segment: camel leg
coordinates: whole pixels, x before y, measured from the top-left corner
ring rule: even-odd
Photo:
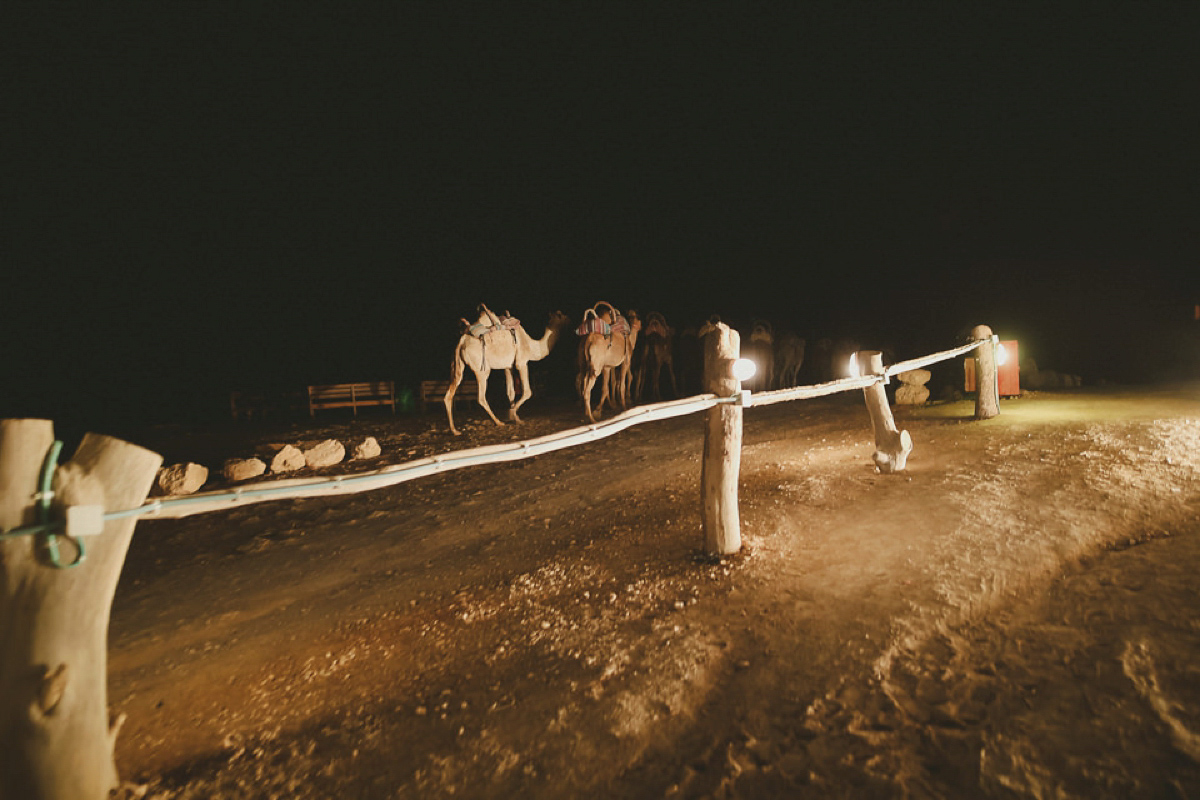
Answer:
[[[516,422],[520,422],[518,415],[518,410],[532,395],[532,389],[528,373],[528,363],[523,364],[518,364],[517,368],[520,376],[522,387],[522,394],[520,399],[516,403],[511,405],[509,416],[511,421]],[[510,390],[510,404],[513,396]]]
[[[617,368],[619,393],[617,400],[622,411],[627,410],[630,404],[630,388],[632,380],[632,372],[628,356],[623,363]]]
[[[505,424],[496,417],[488,403],[486,397],[487,382],[490,370],[486,368],[481,371],[476,371],[476,377],[478,385],[478,401],[481,406],[493,421],[500,426]]]
[[[510,421],[519,421],[515,419],[514,403],[515,393],[514,382],[511,368],[504,370],[506,382],[506,392],[509,403],[509,417]]]
[[[450,385],[446,393],[443,398],[443,402],[446,410],[449,425],[451,433],[456,436],[460,433],[456,428],[453,421],[453,399],[459,385],[460,385],[463,375],[462,370],[460,365],[456,365],[456,369],[453,370]]]
[[[664,364],[667,370],[671,385],[672,399],[678,399],[680,396],[677,386],[675,374],[673,368],[672,362],[668,359]]]
[[[599,379],[601,386],[601,394],[599,402],[596,409],[596,416],[602,416],[604,407],[610,396],[610,388],[613,378],[611,367],[603,367]]]
[[[595,424],[596,420],[591,405],[591,395],[598,376],[594,375],[589,371],[586,375],[582,376],[582,394],[586,415],[591,422]]]

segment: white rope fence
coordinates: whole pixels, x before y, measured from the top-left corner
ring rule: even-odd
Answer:
[[[521,460],[607,438],[637,425],[683,416],[725,404],[759,406],[788,401],[814,398],[886,383],[889,376],[949,359],[972,351],[989,340],[984,339],[949,350],[898,363],[887,368],[884,374],[850,377],[819,384],[755,393],[745,390],[730,397],[705,394],[633,408],[605,421],[518,442],[455,451],[358,474],[316,478],[285,479],[246,485],[233,490],[202,492],[191,495],[151,499],[138,508],[104,513],[103,521],[134,517],[157,519],[175,519],[268,501],[352,494],[389,487],[427,476],[473,466]],[[66,529],[67,535],[73,535],[69,523],[56,522],[7,531],[5,537]]]
[[[809,399],[854,389],[862,389],[882,381],[886,382],[886,378],[900,373],[920,368],[970,352],[990,340],[977,340],[968,344],[952,349],[898,363],[887,368],[883,376],[869,375],[841,379],[821,384],[754,393],[749,405],[758,406],[793,400]]]

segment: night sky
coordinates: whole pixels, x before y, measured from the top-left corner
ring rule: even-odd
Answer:
[[[1142,381],[1200,370],[1194,304],[1200,303],[1199,4],[513,3],[117,4],[101,6],[7,4],[0,23],[7,60],[3,131],[1,416],[104,417],[119,407],[165,420],[225,409],[230,389],[289,388],[327,381],[446,378],[459,323],[481,303],[516,314],[536,337],[556,307],[576,319],[596,301],[665,314],[679,328],[716,313],[737,326],[761,316],[810,338],[847,335],[905,358],[952,346],[975,324],[988,323],[1042,365],[1091,380]]]

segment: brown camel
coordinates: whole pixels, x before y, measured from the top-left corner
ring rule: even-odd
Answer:
[[[651,381],[649,394],[657,401],[661,400],[660,380],[662,371],[665,366],[670,381],[673,400],[679,396],[673,364],[674,329],[668,326],[662,314],[658,312],[648,313],[641,335],[642,342],[641,357],[634,384],[634,396],[640,402],[647,395],[645,381],[648,372]]]
[[[624,411],[629,405],[630,361],[642,323],[633,310],[627,313],[629,329],[628,333],[616,331],[586,333],[581,346],[582,360],[580,376],[577,382],[589,421],[596,422],[596,416],[601,414],[605,403],[610,396],[610,385],[615,382],[615,401]],[[603,376],[601,397],[594,414],[591,405],[591,394],[597,380]],[[603,310],[598,311],[594,308],[585,313],[584,326],[590,319],[598,316],[603,320]],[[612,307],[612,318],[615,322],[620,314]]]
[[[464,324],[467,329],[460,338],[454,354],[450,386],[443,399],[451,431],[455,435],[460,434],[453,422],[453,398],[468,366],[475,375],[478,387],[478,402],[497,425],[504,425],[492,411],[486,399],[487,380],[492,369],[505,370],[507,394],[510,404],[509,421],[519,422],[518,409],[533,395],[528,373],[528,363],[546,358],[569,319],[562,311],[552,312],[542,338],[535,341],[519,324],[509,318],[507,323],[481,305],[481,316],[475,325]],[[522,387],[522,396],[514,403],[515,394],[511,371],[514,367],[519,374]]]
[[[776,388],[789,388],[797,385],[797,375],[805,359],[806,340],[792,332],[785,332],[777,337],[775,344]]]

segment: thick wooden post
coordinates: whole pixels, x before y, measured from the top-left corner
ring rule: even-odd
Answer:
[[[888,474],[905,470],[907,458],[913,447],[909,432],[898,430],[889,406],[883,381],[864,387],[864,397],[871,418],[876,446],[872,459],[880,473]],[[856,354],[860,375],[884,375],[885,371],[882,361],[882,353],[878,351],[862,351]]]
[[[996,340],[990,327],[980,324],[973,329],[972,338],[977,340],[986,339],[986,343],[976,348],[974,352],[976,384],[976,402],[975,419],[980,420],[989,419],[999,415],[998,370],[996,360]]]
[[[110,723],[107,702],[107,633],[112,599],[136,522],[134,517],[106,522],[100,535],[88,538],[86,559],[77,566],[61,570],[48,564],[44,537],[27,535],[0,540],[0,800],[101,800],[118,784],[113,749],[119,724]],[[53,517],[61,520],[68,506],[101,505],[106,512],[138,507],[146,497],[162,460],[157,454],[116,439],[88,433],[71,460],[54,473]],[[0,425],[0,529],[6,531],[36,523],[36,501],[43,465],[53,441],[53,424],[45,420],[1,420]],[[69,563],[77,553],[74,544],[61,539],[62,560]]]
[[[739,477],[743,426],[743,409],[741,405],[722,404],[707,410],[702,472],[703,525],[706,554],[723,555],[737,552],[741,547],[737,486]],[[715,330],[704,336],[704,390],[725,398],[741,393],[741,382],[732,376],[731,366],[740,354],[740,334],[723,323],[717,323]]]

